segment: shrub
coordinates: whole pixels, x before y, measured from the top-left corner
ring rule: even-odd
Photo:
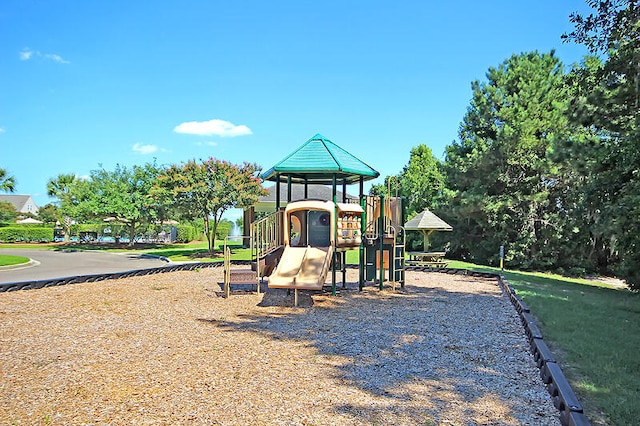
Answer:
[[[0,228],[0,241],[7,242],[49,242],[53,241],[54,235],[54,229],[52,228],[31,226],[10,226],[6,227]]]
[[[183,243],[187,243],[194,240],[196,237],[196,230],[193,226],[189,225],[177,225],[176,242]]]
[[[216,230],[216,236],[215,236],[217,240],[223,240],[230,234],[232,227],[233,224],[229,221],[223,221],[225,220],[218,222],[218,226]]]

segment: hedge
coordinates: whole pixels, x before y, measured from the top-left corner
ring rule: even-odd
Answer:
[[[197,235],[196,228],[190,225],[177,225],[176,242],[183,243],[188,243],[196,239]]]
[[[0,228],[0,241],[5,242],[49,242],[53,241],[54,235],[54,229],[49,227],[21,226],[9,226]]]

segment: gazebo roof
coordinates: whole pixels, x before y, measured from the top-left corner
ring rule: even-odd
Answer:
[[[262,174],[262,180],[286,182],[289,176],[294,183],[322,184],[332,184],[334,175],[338,183],[352,184],[360,181],[360,179],[367,180],[373,179],[379,176],[378,172],[322,135],[317,134],[270,169]]]
[[[404,225],[405,230],[411,230],[426,231],[430,230],[437,231],[451,231],[454,229],[443,220],[433,213],[428,209],[426,209],[420,213]]]

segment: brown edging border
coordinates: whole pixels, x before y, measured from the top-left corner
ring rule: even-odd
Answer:
[[[543,337],[542,333],[537,325],[529,307],[517,294],[512,285],[501,274],[466,270],[467,269],[408,266],[407,270],[427,272],[434,272],[496,279],[504,293],[508,296],[519,315],[529,342],[531,352],[540,371],[540,375],[552,398],[554,405],[560,412],[560,421],[563,426],[590,426],[590,422],[584,414],[584,410]],[[125,272],[76,276],[47,280],[16,282],[0,284],[0,292],[35,289],[71,284],[100,281],[178,271],[193,270],[222,266],[223,262],[198,262],[192,263],[178,264],[146,269],[131,270]],[[250,261],[231,261],[236,265],[248,265]]]

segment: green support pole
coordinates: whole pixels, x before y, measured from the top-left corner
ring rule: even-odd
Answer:
[[[379,290],[384,290],[384,270],[385,272],[384,263],[384,226],[384,211],[385,213],[384,204],[384,195],[380,195],[380,205],[379,228],[379,237],[380,241],[379,246],[379,262],[380,266],[379,279]]]
[[[401,221],[400,221],[403,226],[406,222],[406,208],[404,196],[400,198],[401,206]],[[406,274],[405,275],[406,267],[406,262],[404,258],[400,261],[402,262],[401,283],[401,288],[403,289],[405,288]],[[403,249],[403,257],[406,257],[406,230],[403,228],[403,239],[405,246]]]
[[[361,219],[361,242],[359,248],[359,290],[362,291],[364,286],[365,279],[365,256],[364,235],[366,228],[366,199],[362,192],[362,186],[361,184],[360,197],[360,204],[364,212]]]
[[[337,209],[336,202],[337,198],[336,189],[336,175],[334,174],[332,178],[333,197],[334,209],[334,234],[333,238],[334,244],[333,243],[332,268],[332,295],[335,296],[336,294],[336,266],[337,254],[336,250],[337,232]]]
[[[346,289],[346,251],[343,251],[342,254],[342,287]],[[347,187],[346,180],[347,179],[343,179],[342,188],[343,195],[342,198],[342,202],[345,203],[347,202],[346,185]],[[337,221],[337,216],[336,219]]]
[[[276,200],[275,211],[278,212],[280,207],[280,175],[278,174],[276,174]]]

